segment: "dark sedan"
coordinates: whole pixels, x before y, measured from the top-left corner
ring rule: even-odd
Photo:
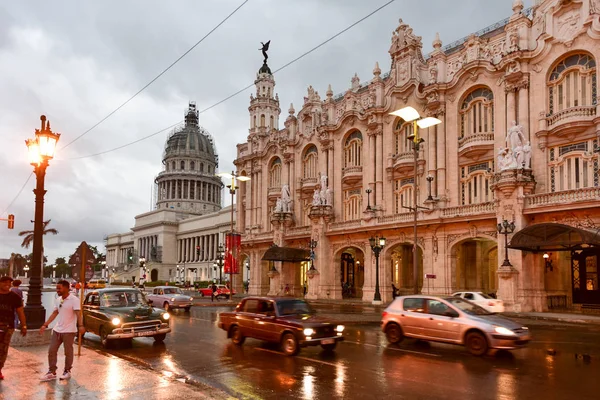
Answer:
[[[219,318],[219,327],[227,332],[228,337],[237,345],[242,345],[246,337],[254,338],[271,342],[280,343],[283,352],[287,355],[295,355],[301,347],[321,345],[324,350],[329,351],[334,350],[338,342],[343,340],[344,326],[323,318],[316,316],[310,306],[304,300],[291,298],[247,297],[239,303],[233,312],[220,313]]]

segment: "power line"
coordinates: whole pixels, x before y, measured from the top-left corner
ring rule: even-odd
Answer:
[[[90,128],[81,134],[60,149],[63,150],[97,127],[127,104],[157,80],[188,54],[201,43],[217,29],[227,21],[231,17],[243,6],[250,0],[246,0],[240,5],[196,43],[148,83],[137,92],[111,112]]]
[[[0,215],[4,215],[6,212],[12,205],[20,195],[29,181],[33,175],[33,172],[31,172],[27,179],[19,191],[13,199],[5,209],[0,214]]]
[[[313,52],[352,28],[370,17],[395,1],[396,0],[390,0],[370,13],[365,16],[309,50],[275,70],[272,74],[279,72]],[[103,152],[93,154],[84,156],[66,159],[67,160],[83,159],[84,158],[92,157],[121,149],[142,141],[154,136],[179,124],[184,121],[179,121],[169,127],[141,138],[134,141]],[[250,84],[199,112],[201,114],[217,106],[238,95],[248,89],[252,87],[254,83]]]

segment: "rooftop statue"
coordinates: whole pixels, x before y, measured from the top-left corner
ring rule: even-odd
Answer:
[[[269,41],[265,43],[261,42],[262,48],[258,50],[261,50],[264,57],[264,62],[266,65],[268,57],[267,51],[269,50],[270,39]]]

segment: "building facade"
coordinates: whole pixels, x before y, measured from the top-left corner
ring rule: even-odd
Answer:
[[[224,244],[225,233],[232,230],[231,217],[235,210],[232,206],[222,208],[222,195],[223,183],[215,174],[218,168],[218,157],[212,136],[199,125],[198,114],[195,103],[191,102],[185,113],[185,121],[182,126],[174,129],[167,138],[162,162],[163,170],[155,179],[158,196],[155,210],[135,216],[135,225],[130,232],[107,235],[106,240],[106,269],[103,275],[112,279],[131,282],[164,280],[174,282],[190,282],[229,279],[223,274],[222,266],[218,266],[219,246]],[[144,260],[142,269],[140,259]]]
[[[242,252],[250,267],[250,293],[301,295],[307,286],[307,298],[374,300],[377,277],[383,302],[392,299],[392,283],[403,293],[413,293],[415,284],[422,293],[447,294],[464,289],[498,294],[509,309],[519,311],[591,307],[600,303],[596,233],[600,225],[600,194],[598,164],[598,137],[600,133],[596,61],[600,56],[600,0],[541,0],[526,10],[521,0],[515,0],[508,18],[445,47],[437,35],[431,52],[424,56],[421,39],[402,19],[391,36],[391,69],[383,74],[377,62],[370,77],[362,83],[355,74],[348,89],[335,97],[330,85],[323,97],[310,85],[298,111],[291,104],[283,128],[279,128],[280,108],[273,75],[266,63],[259,69],[249,107],[250,125],[247,143],[238,144],[237,173],[252,178],[237,191],[237,229],[243,233]],[[262,262],[265,252],[273,245],[307,249],[312,241],[316,273],[309,273],[310,262]],[[415,131],[414,124],[389,113],[407,106],[415,108],[423,117],[437,117],[442,124]],[[377,262],[368,239],[387,238]],[[415,135],[423,140],[415,151]]]

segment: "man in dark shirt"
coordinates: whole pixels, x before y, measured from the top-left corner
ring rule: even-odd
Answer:
[[[14,316],[16,311],[21,325],[21,335],[26,336],[27,329],[22,299],[15,293],[10,290],[13,279],[7,276],[0,277],[0,379],[4,379],[2,372],[7,356],[11,338],[15,328],[15,323]]]

